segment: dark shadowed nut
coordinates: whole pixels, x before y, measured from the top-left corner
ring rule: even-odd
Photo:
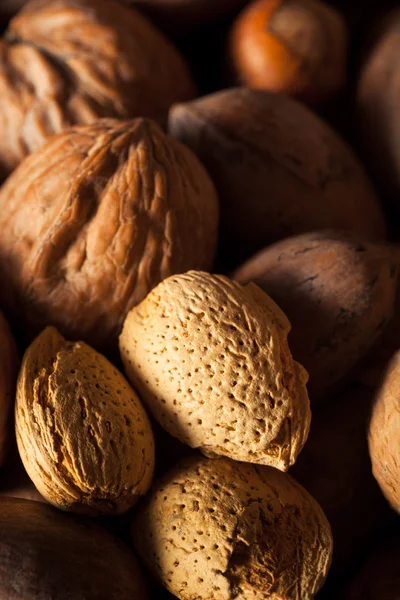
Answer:
[[[258,600],[269,598],[311,600],[323,584],[330,565],[332,550],[332,538],[328,521],[316,501],[289,476],[269,467],[257,467],[235,462],[225,458],[214,460],[195,458],[181,464],[163,478],[149,495],[134,518],[132,530],[136,550],[156,577],[180,600],[232,600],[236,598],[251,598]]]
[[[131,508],[150,486],[154,468],[154,440],[149,420],[136,394],[119,371],[104,357],[82,342],[68,342],[53,328],[48,327],[25,352],[18,380],[16,408],[16,432],[18,447],[25,468],[38,490],[46,500],[61,509],[96,516],[100,514],[121,514]]]
[[[127,375],[155,417],[168,432],[193,448],[199,448],[208,456],[223,455],[237,460],[268,465],[284,470],[294,463],[307,438],[311,417],[306,386],[308,377],[303,367],[293,360],[287,341],[290,323],[277,305],[253,283],[243,287],[225,277],[194,271],[168,278],[153,290],[145,300],[128,314],[120,338],[120,349]]]
[[[235,272],[234,278],[243,284],[253,281],[274,299],[287,315],[292,325],[289,341],[295,359],[305,366],[310,375],[309,390],[312,401],[323,398],[333,385],[341,381],[365,355],[382,333],[393,314],[398,272],[398,257],[394,248],[388,244],[370,243],[344,233],[331,231],[300,235],[280,242],[267,248],[252,258]]]
[[[70,339],[82,339],[97,347],[110,347],[115,343],[125,317],[131,307],[141,301],[158,282],[172,274],[194,268],[211,268],[217,237],[218,203],[214,187],[205,170],[191,151],[165,135],[155,122],[139,119],[127,122],[104,119],[91,125],[73,128],[49,141],[44,147],[26,159],[9,178],[0,192],[0,278],[5,282],[0,291],[1,300],[20,322],[35,334],[48,324],[56,325]]]
[[[230,56],[234,71],[240,83],[248,87],[288,93],[310,103],[320,102],[327,99],[341,89],[344,84],[346,76],[347,48],[347,32],[344,20],[337,10],[318,0],[255,0],[246,7],[233,25],[230,43]]]
[[[53,508],[42,503],[0,497],[0,597],[15,600],[66,600],[74,599],[97,600],[133,600],[146,600],[147,596],[141,571],[133,553],[119,541],[102,528],[87,520],[58,512]]]
[[[189,103],[176,105],[170,110],[169,127],[170,133],[197,153],[213,179],[221,200],[222,228],[234,248],[246,244],[253,249],[297,233],[326,228],[340,228],[353,231],[367,237],[384,237],[385,223],[382,211],[365,171],[348,145],[321,120],[304,106],[285,95],[238,88],[216,93]]]
[[[0,168],[7,174],[29,153],[37,149],[52,135],[73,124],[87,124],[101,117],[151,117],[164,122],[170,105],[174,102],[188,100],[196,95],[186,63],[175,48],[139,13],[115,0],[33,0],[12,20],[6,33],[0,43],[0,78],[1,100],[0,125]]]
[[[17,374],[18,362],[17,350],[9,325],[0,311],[0,467],[4,463],[10,439],[10,434],[12,430],[12,415],[15,396],[15,387]]]

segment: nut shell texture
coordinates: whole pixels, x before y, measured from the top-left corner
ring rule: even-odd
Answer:
[[[146,600],[147,596],[142,574],[134,555],[119,541],[102,528],[87,520],[60,513],[51,507],[37,502],[0,498],[0,597],[9,600],[133,600]]]
[[[101,355],[82,342],[68,342],[53,328],[47,328],[28,349],[24,357],[18,381],[16,409],[16,432],[19,451],[27,472],[44,498],[59,508],[92,515],[124,513],[149,489],[154,469],[154,441],[149,420],[137,396],[121,374]]]
[[[190,446],[201,449],[207,456],[222,455],[242,461],[271,465],[285,471],[295,460],[306,440],[310,424],[309,402],[306,388],[307,372],[293,360],[287,342],[290,324],[278,306],[254,284],[243,287],[224,277],[198,272],[190,272],[166,279],[138,306],[128,314],[120,339],[121,355],[129,378],[155,417],[168,432]]]
[[[376,396],[373,406],[369,430],[369,447],[373,470],[373,473],[385,496],[395,511],[400,512],[400,412],[399,407],[400,385],[400,352],[396,352],[388,368],[380,388]]]
[[[332,541],[329,524],[317,502],[289,476],[269,467],[257,467],[234,462],[224,458],[213,461],[196,458],[178,467],[164,478],[153,490],[136,516],[133,525],[133,538],[136,549],[152,571],[170,591],[182,600],[225,600],[242,599],[311,600],[322,585],[328,571],[332,552]]]
[[[141,119],[127,122],[101,120],[89,126],[77,127],[55,137],[25,161],[10,177],[0,192],[0,226],[3,232],[0,241],[0,277],[8,284],[1,286],[0,299],[34,334],[50,323],[71,339],[83,339],[98,348],[115,343],[126,315],[131,307],[141,301],[158,282],[172,274],[194,268],[209,268],[213,259],[217,236],[218,204],[213,184],[196,158],[187,148],[168,138],[154,122]]]
[[[187,100],[194,96],[194,87],[184,60],[168,41],[139,13],[114,0],[35,0],[13,19],[0,45],[0,88],[2,92],[2,109],[0,115],[0,165],[7,174],[27,155],[42,145],[49,137],[72,125],[90,123],[101,117],[150,117],[165,121],[169,107],[173,102]]]
[[[234,248],[246,243],[251,249],[263,247],[269,243],[298,233],[327,228],[351,230],[366,237],[382,238],[385,233],[385,223],[382,211],[365,171],[350,148],[333,130],[302,104],[284,95],[238,88],[219,92],[188,103],[173,106],[170,112],[169,129],[172,136],[184,142],[198,155],[213,179],[220,197],[222,229]]]
[[[15,395],[15,388],[17,373],[18,359],[16,346],[11,331],[7,322],[0,311],[0,466],[3,465],[8,447],[10,432],[12,429],[11,418]]]

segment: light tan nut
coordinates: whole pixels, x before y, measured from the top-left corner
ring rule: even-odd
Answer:
[[[6,175],[28,154],[40,147],[51,136],[72,125],[90,123],[101,117],[129,118],[134,117],[150,117],[165,122],[169,106],[174,102],[188,100],[195,96],[194,86],[184,60],[170,42],[139,13],[114,0],[33,0],[11,22],[5,35],[0,41],[0,87],[1,91],[0,134],[0,170]]]
[[[311,600],[323,584],[329,568],[332,552],[332,540],[329,523],[316,501],[289,476],[269,467],[257,467],[234,462],[225,458],[212,461],[205,458],[195,458],[180,465],[164,477],[152,491],[134,518],[132,530],[136,550],[154,574],[168,590],[182,600],[231,600],[236,599]]]
[[[16,410],[16,434],[19,451],[25,467],[38,490],[47,501],[61,509],[90,515],[107,514],[119,514],[127,511],[148,489],[151,483],[154,466],[154,442],[150,422],[136,394],[121,374],[109,361],[82,342],[68,342],[54,328],[48,327],[25,352],[18,380]]]
[[[328,395],[369,351],[386,327],[393,313],[397,283],[398,259],[395,249],[388,244],[375,244],[342,232],[331,231],[304,234],[287,239],[270,246],[249,260],[236,271],[234,278],[243,285],[252,280],[274,299],[287,315],[292,326],[289,341],[294,357],[306,368],[310,375],[309,390],[311,402],[326,401]]]
[[[326,228],[345,229],[367,237],[379,238],[385,236],[385,220],[376,195],[362,166],[348,145],[326,124],[299,102],[283,95],[256,90],[237,88],[216,93],[185,104],[172,106],[169,119],[169,130],[172,136],[187,144],[198,155],[213,179],[220,197],[222,230],[233,250],[237,252],[244,244],[252,250],[261,248],[269,243],[295,234]]]
[[[368,438],[370,455],[372,463],[373,473],[389,503],[396,511],[400,512],[400,415],[399,405],[400,385],[400,352],[397,352],[393,357],[388,367],[380,387],[377,392],[373,404]]]
[[[50,323],[71,339],[81,339],[98,348],[114,346],[128,310],[143,299],[152,288],[169,275],[193,268],[210,268],[214,256],[217,234],[218,202],[212,182],[198,160],[187,148],[168,138],[154,121],[140,119],[127,122],[104,119],[91,125],[73,128],[49,141],[43,148],[26,159],[9,178],[0,192],[0,254],[7,259],[0,262],[0,279],[7,283],[0,288],[0,299],[14,316],[35,334]]]
[[[15,391],[18,363],[18,358],[16,345],[12,333],[8,324],[2,313],[0,311],[0,467],[4,464],[8,448],[12,430],[12,415],[15,396]]]
[[[207,456],[222,455],[238,460],[269,465],[284,470],[294,463],[306,440],[310,424],[309,401],[306,388],[307,374],[301,365],[293,361],[287,341],[290,323],[276,304],[254,284],[243,287],[225,277],[192,271],[186,274],[168,278],[153,290],[143,302],[129,313],[120,336],[120,348],[127,375],[155,417],[168,432],[190,446],[201,449]]]

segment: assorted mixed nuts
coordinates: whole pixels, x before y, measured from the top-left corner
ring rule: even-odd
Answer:
[[[0,3],[0,325],[0,600],[158,600],[173,595],[182,600],[397,600],[400,580],[400,254],[398,216],[400,154],[397,150],[400,15],[379,1],[362,15],[360,1],[274,0],[11,0]]]

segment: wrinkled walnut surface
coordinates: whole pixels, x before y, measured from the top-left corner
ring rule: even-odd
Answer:
[[[181,464],[163,478],[152,491],[134,518],[132,531],[135,548],[151,570],[173,594],[182,600],[231,600],[235,599],[311,600],[322,585],[330,565],[332,550],[332,540],[329,524],[317,502],[289,476],[269,467],[257,467],[234,462],[224,458],[212,461],[205,458],[195,458]]]
[[[109,361],[82,342],[68,342],[53,328],[48,327],[25,352],[18,380],[16,408],[16,433],[19,451],[27,472],[44,498],[59,508],[91,515],[106,514],[119,514],[127,511],[148,489],[151,483],[154,466],[154,440],[149,420],[136,394],[123,377]]]
[[[293,361],[287,341],[290,323],[276,304],[254,284],[243,287],[225,277],[199,272],[190,272],[183,275],[170,277],[155,288],[143,302],[128,314],[120,339],[121,355],[129,378],[155,417],[169,433],[192,447],[201,449],[207,455],[224,455],[237,460],[270,465],[285,470],[294,463],[307,438],[311,417],[306,386],[308,376],[302,366]]]
[[[165,121],[168,109],[173,102],[187,100],[194,96],[194,86],[184,60],[166,38],[153,27],[141,14],[115,0],[33,0],[11,22],[7,31],[0,43],[0,78],[1,100],[0,125],[0,172],[9,173],[25,156],[38,148],[52,135],[73,124],[88,124],[101,117],[127,118],[145,116]]]
[[[154,121],[139,119],[126,122],[105,119],[88,126],[75,127],[49,141],[44,147],[26,159],[9,178],[0,192],[0,278],[3,283],[0,290],[0,299],[10,312],[34,334],[51,323],[70,339],[81,339],[99,348],[114,345],[128,310],[143,299],[152,288],[169,275],[193,268],[210,268],[214,255],[217,235],[218,203],[213,184],[202,166],[190,150],[166,136]]]

